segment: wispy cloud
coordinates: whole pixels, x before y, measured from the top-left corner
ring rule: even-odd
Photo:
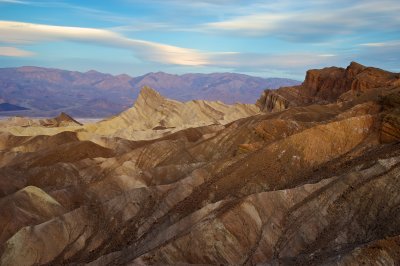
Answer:
[[[17,57],[27,57],[32,56],[35,54],[32,52],[24,50],[14,47],[4,46],[0,46],[0,56]]]
[[[138,58],[148,61],[165,64],[187,66],[217,67],[234,71],[246,72],[276,69],[288,71],[305,71],[307,68],[333,64],[336,59],[336,55],[324,53],[288,53],[284,54],[274,53],[218,52],[207,52],[146,41],[128,38],[118,33],[109,30],[92,28],[58,26],[8,21],[0,21],[0,43],[5,43],[21,45],[61,41],[69,41],[93,44],[119,48],[133,51]],[[29,56],[33,54],[31,52],[7,48],[2,54],[10,56]]]
[[[299,53],[279,54],[257,53],[221,53],[219,54],[214,54],[211,61],[214,65],[222,67],[230,67],[235,69],[240,68],[246,68],[252,70],[263,69],[267,68],[285,70],[302,69],[329,64],[336,60],[335,55],[329,54]]]
[[[0,4],[4,3],[13,4],[26,4],[29,2],[17,0],[0,0]]]
[[[360,46],[369,47],[395,47],[400,48],[400,40],[392,40],[394,41],[380,42],[366,43],[360,44]]]
[[[392,40],[392,41],[373,43],[366,43],[360,45],[359,57],[363,58],[366,63],[373,65],[377,65],[376,61],[378,62],[383,68],[384,64],[388,67],[392,69],[396,69],[398,71],[399,67],[400,55],[400,40]]]
[[[319,4],[309,4],[315,1],[302,1],[303,6],[298,9],[290,8],[286,5],[272,9],[267,6],[259,6],[259,10],[254,10],[245,15],[235,16],[217,21],[206,23],[202,26],[211,31],[233,33],[246,36],[265,36],[269,35],[292,41],[313,41],[317,39],[328,39],[336,35],[348,35],[362,30],[377,31],[392,31],[399,32],[400,26],[400,19],[398,15],[400,11],[400,6],[397,0],[385,0],[379,1],[368,0],[345,3],[339,3],[335,7],[328,1],[320,1]]]
[[[360,44],[360,46],[373,47],[383,47],[387,45],[386,43],[380,42],[376,42],[374,43],[370,43]]]
[[[36,7],[47,8],[56,8],[64,10],[72,11],[83,16],[92,18],[93,19],[101,21],[117,23],[130,24],[138,21],[130,17],[125,16],[104,10],[94,8],[76,4],[72,4],[67,2],[61,1],[34,1],[12,0],[0,0],[0,4],[2,3],[15,4],[22,4]]]
[[[136,39],[132,39],[111,31],[102,29],[77,27],[70,27],[28,23],[8,21],[0,21],[0,43],[28,44],[32,43],[56,41],[65,41],[84,42],[113,47],[117,47],[134,51],[136,56],[143,59],[161,63],[194,66],[207,64],[207,57],[197,50],[184,48]]]

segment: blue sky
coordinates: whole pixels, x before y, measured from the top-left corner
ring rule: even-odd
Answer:
[[[191,72],[207,73],[214,72],[236,72],[266,77],[287,77],[302,80],[307,69],[336,65],[346,67],[351,60],[400,73],[400,1],[396,0],[345,0],[306,0],[302,1],[288,0],[275,1],[209,0],[134,0],[92,1],[0,0],[0,67],[31,65],[85,71],[92,69],[115,74],[125,73],[135,76],[150,72],[162,71],[179,74]]]

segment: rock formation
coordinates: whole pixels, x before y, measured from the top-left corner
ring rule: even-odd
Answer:
[[[353,61],[346,69],[334,67],[326,68],[319,70],[311,70],[307,71],[305,80],[302,85],[291,87],[284,87],[277,90],[266,90],[257,102],[261,110],[269,112],[272,111],[281,111],[292,106],[302,106],[312,104],[325,104],[335,102],[339,99],[343,101],[348,101],[357,97],[363,93],[373,88],[399,86],[400,84],[400,74],[392,73],[376,68],[363,66]]]
[[[400,140],[400,93],[398,92],[396,93],[391,93],[382,97],[382,104],[384,109],[381,133],[381,142],[391,142]]]
[[[183,103],[166,99],[148,87],[144,89],[134,106],[117,116],[95,124],[72,127],[18,126],[2,128],[0,135],[0,209],[5,211],[0,213],[0,265],[304,265],[398,265],[400,260],[400,200],[399,75],[353,63],[347,69],[333,68],[309,71],[305,82],[299,87],[283,88],[259,101],[259,105],[272,112],[258,113],[255,106],[241,105],[228,106],[217,102],[194,101]]]

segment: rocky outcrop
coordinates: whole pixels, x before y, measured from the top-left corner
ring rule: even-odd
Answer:
[[[397,265],[400,260],[400,236],[395,236],[373,241],[364,245],[358,246],[345,253],[344,255],[339,255],[325,260],[324,263],[327,265],[353,265],[357,264],[372,265],[376,265],[380,264],[385,265]]]
[[[266,112],[277,112],[282,111],[288,108],[290,104],[290,102],[282,96],[278,94],[271,90],[265,90],[259,99],[257,100],[256,104],[260,109],[261,111]]]
[[[400,89],[396,92],[392,92],[387,95],[382,97],[382,103],[384,110],[381,127],[381,141],[385,143],[396,142],[400,141]]]
[[[346,101],[353,100],[362,94],[374,88],[400,86],[400,74],[388,72],[383,70],[371,67],[366,67],[353,61],[346,69],[334,67],[326,68],[318,70],[311,70],[307,71],[305,79],[302,85],[291,87],[284,87],[274,91],[266,90],[258,101],[258,105],[262,111],[273,112],[295,106],[303,106],[311,104],[323,104],[332,103],[338,101]]]
[[[77,121],[67,114],[63,112],[58,116],[56,117],[49,121],[48,121],[51,126],[57,127],[76,126],[82,125],[81,123]]]
[[[385,143],[395,142],[400,141],[400,112],[393,112],[393,113],[385,115],[383,119],[382,124],[381,141]]]

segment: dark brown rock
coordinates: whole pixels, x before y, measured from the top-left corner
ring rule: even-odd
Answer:
[[[400,74],[388,72],[383,70],[371,67],[366,67],[354,62],[352,62],[346,69],[333,67],[316,70],[311,70],[307,71],[306,77],[302,85],[291,87],[284,87],[274,91],[266,90],[257,103],[261,110],[269,112],[274,111],[280,111],[292,106],[303,106],[311,104],[322,104],[333,103],[338,100],[343,101],[348,101],[353,99],[363,93],[374,88],[397,86],[400,85]]]

